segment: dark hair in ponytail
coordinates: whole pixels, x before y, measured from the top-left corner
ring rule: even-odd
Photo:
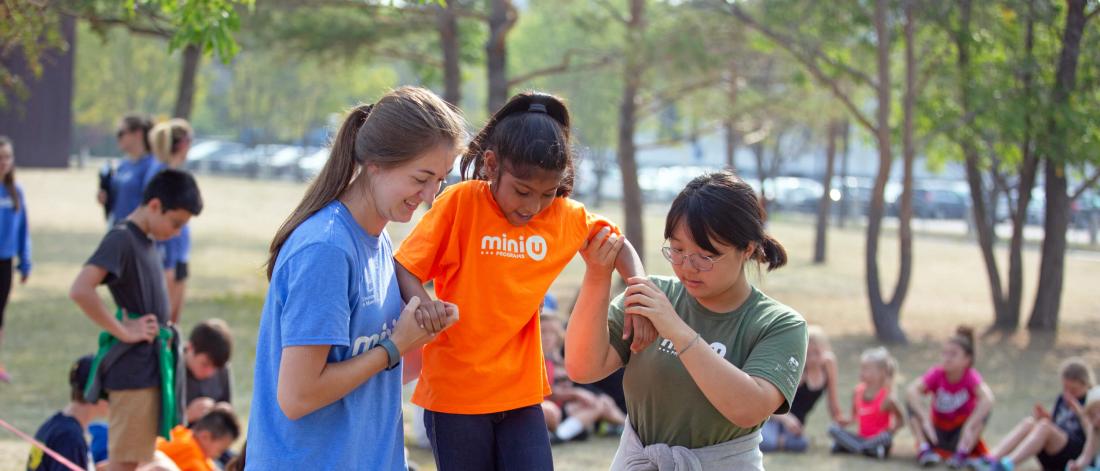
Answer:
[[[961,325],[956,328],[956,334],[950,338],[948,341],[960,347],[971,359],[971,363],[973,364],[976,358],[975,339],[974,330],[971,326]]]
[[[266,272],[270,280],[280,250],[295,229],[312,215],[336,199],[347,189],[363,165],[372,164],[387,168],[397,167],[441,145],[452,146],[458,153],[465,135],[465,123],[459,112],[429,90],[416,87],[401,87],[385,95],[374,105],[360,104],[352,110],[341,126],[332,144],[330,156],[319,175],[310,185],[300,203],[278,230],[270,246]]]
[[[484,152],[492,150],[498,157],[498,172],[506,171],[520,178],[527,178],[534,169],[562,172],[562,179],[555,196],[564,197],[571,195],[574,183],[574,168],[572,151],[570,143],[570,116],[565,104],[561,99],[553,95],[529,91],[515,95],[493,115],[469,145],[461,161],[461,175],[464,180],[476,179],[487,180],[495,179],[497,175],[488,175],[484,166]]]
[[[8,174],[3,177],[2,183],[9,195],[12,202],[12,208],[13,212],[18,212],[21,207],[21,203],[15,182],[14,151],[14,146],[11,139],[6,136],[0,135],[0,147],[8,147],[12,154],[13,160],[12,168],[9,170]]]
[[[769,272],[787,263],[787,254],[781,243],[767,233],[764,226],[767,216],[753,188],[732,172],[722,171],[704,174],[690,181],[673,202],[666,218],[664,234],[665,239],[671,239],[678,224],[685,222],[695,244],[701,248],[713,253],[719,252],[712,242],[713,239],[745,251],[751,243],[754,248],[752,259],[766,266]]]
[[[143,115],[132,114],[122,117],[121,128],[127,132],[140,131],[142,132],[144,148],[146,153],[152,152],[152,147],[150,141],[150,132],[154,125],[151,119]]]

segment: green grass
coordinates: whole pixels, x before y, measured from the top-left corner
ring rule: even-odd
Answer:
[[[29,203],[36,268],[28,285],[14,287],[0,356],[14,376],[13,384],[0,384],[0,417],[29,433],[67,400],[66,374],[71,360],[94,349],[96,329],[66,297],[69,284],[104,232],[101,210],[94,203],[95,176],[91,170],[41,171],[20,171]],[[266,286],[262,270],[270,237],[304,192],[304,185],[282,182],[259,182],[200,176],[206,203],[204,213],[193,221],[194,248],[189,296],[181,324],[185,331],[201,319],[223,317],[234,329],[236,344],[233,360],[236,408],[246,418],[250,400],[256,331]],[[979,349],[978,367],[998,396],[986,436],[996,440],[1038,401],[1049,404],[1058,390],[1057,365],[1067,355],[1084,355],[1094,367],[1100,366],[1100,345],[1094,340],[1100,333],[1100,298],[1094,294],[1100,282],[1100,259],[1093,254],[1068,256],[1061,329],[1058,338],[1019,336],[985,339]],[[771,228],[791,254],[788,267],[753,278],[764,291],[800,311],[810,322],[822,325],[830,335],[841,363],[840,380],[844,397],[848,397],[856,375],[855,365],[861,350],[873,345],[863,279],[863,232],[857,228],[830,232],[829,265],[811,265],[812,223],[799,218],[779,218]],[[959,322],[985,327],[992,319],[985,273],[975,246],[961,239],[917,236],[914,277],[901,322],[912,342],[909,346],[891,348],[900,361],[903,382],[909,382],[937,360],[940,342]],[[771,469],[912,469],[912,438],[904,431],[896,442],[894,459],[885,463],[827,455],[827,412],[820,406],[809,416],[808,431],[815,443],[809,455],[767,455],[765,464]],[[554,448],[558,469],[606,469],[618,442],[601,438]],[[665,207],[647,209],[647,266],[652,273],[672,273],[658,252]],[[20,469],[28,448],[7,432],[0,432],[0,469]],[[551,290],[564,305],[569,305],[580,283],[583,265],[578,258],[568,267]],[[888,234],[882,243],[883,276],[889,288],[896,272],[896,240]],[[1034,289],[1038,253],[1026,250],[1026,301]],[[414,449],[411,456],[426,469],[432,469],[430,453]],[[394,224],[388,227],[395,240],[400,240],[411,225]],[[621,222],[621,210],[613,205],[598,210]]]

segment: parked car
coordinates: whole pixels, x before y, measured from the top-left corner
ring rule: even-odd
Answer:
[[[187,170],[198,172],[214,173],[221,172],[227,157],[244,152],[246,149],[244,145],[236,142],[216,140],[206,140],[197,143],[193,146],[188,154],[188,159],[184,165]]]
[[[332,149],[323,148],[301,158],[296,162],[298,179],[302,181],[308,181],[319,175],[330,155]]]
[[[924,219],[967,219],[969,211],[969,203],[967,196],[951,190],[939,189],[918,188],[913,190],[913,217]],[[898,205],[895,201],[895,214]]]
[[[312,148],[296,146],[278,146],[267,150],[270,154],[260,158],[258,162],[260,166],[260,174],[265,177],[276,178],[292,178],[296,179],[300,178],[300,167],[298,163],[300,160],[316,152],[317,148]]]

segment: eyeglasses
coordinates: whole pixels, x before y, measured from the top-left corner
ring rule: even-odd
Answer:
[[[669,246],[665,246],[661,248],[662,255],[672,264],[678,266],[682,265],[686,260],[690,260],[691,266],[699,271],[709,271],[713,269],[715,263],[725,257],[728,253],[716,257],[710,256],[705,256],[694,253],[690,254],[685,254],[682,250],[674,249]]]

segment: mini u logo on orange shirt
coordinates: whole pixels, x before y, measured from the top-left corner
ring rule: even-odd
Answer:
[[[490,255],[518,259],[530,258],[535,261],[542,261],[548,253],[548,244],[545,238],[539,235],[527,237],[509,238],[507,234],[486,235],[481,238],[481,255]]]

